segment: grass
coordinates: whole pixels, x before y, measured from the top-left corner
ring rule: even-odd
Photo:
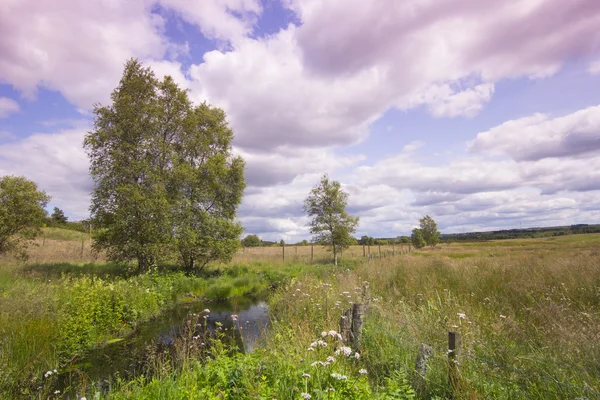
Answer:
[[[132,277],[111,263],[34,262],[23,265],[5,262],[0,270],[0,397],[34,396],[45,371],[68,364],[70,357],[103,340],[112,339],[186,296],[216,299],[265,292],[270,293],[271,326],[258,349],[249,354],[236,354],[217,341],[209,353],[190,354],[178,363],[165,362],[153,372],[132,381],[121,380],[110,392],[97,394],[102,398],[118,399],[131,398],[270,398],[295,399],[307,392],[314,399],[428,398],[493,399],[556,399],[600,396],[600,235],[594,234],[539,239],[447,244],[399,256],[362,261],[362,246],[349,250],[338,268],[326,263],[303,264],[301,249],[297,259],[274,259],[275,250],[258,249],[231,264],[214,266],[202,276],[189,277],[169,269]],[[372,299],[365,321],[358,358],[335,355],[336,341],[328,337],[328,347],[306,350],[326,332],[339,329],[340,314],[354,302],[360,302],[365,281],[369,285]],[[449,331],[461,332],[460,381],[452,393],[448,381],[447,341]],[[431,345],[433,352],[423,386],[416,394],[412,385],[413,370],[420,343]],[[327,366],[311,365],[332,356],[336,360]],[[257,262],[260,251],[267,252],[265,259]],[[347,379],[332,377],[333,373],[344,375]]]

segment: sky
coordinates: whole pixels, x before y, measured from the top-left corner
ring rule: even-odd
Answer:
[[[0,175],[23,175],[53,197],[48,209],[59,206],[71,220],[87,218],[92,185],[82,139],[92,129],[94,104],[109,104],[111,91],[117,86],[126,60],[135,56],[160,76],[171,75],[196,104],[204,101],[224,109],[235,135],[233,150],[245,158],[247,187],[238,215],[248,234],[257,234],[264,240],[298,241],[310,237],[301,204],[325,172],[349,193],[348,212],[361,218],[356,236],[393,237],[408,234],[424,214],[432,216],[443,233],[478,231],[600,222],[600,1],[594,0],[327,0],[54,0],[3,0],[0,6]]]

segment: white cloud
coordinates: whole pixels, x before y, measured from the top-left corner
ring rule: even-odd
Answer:
[[[597,155],[600,150],[600,106],[593,106],[562,117],[552,118],[544,114],[537,114],[519,119],[506,122],[485,132],[479,133],[475,139],[468,144],[468,149],[472,152],[481,152],[496,155],[507,155],[516,161],[531,160],[538,160],[551,157],[562,157],[588,155]]]
[[[24,139],[0,145],[0,176],[9,174],[23,176],[36,182],[40,188],[52,196],[52,203],[64,210],[71,217],[77,219],[88,217],[89,197],[92,187],[92,183],[88,176],[88,159],[82,147],[82,143],[86,128],[65,129],[55,134],[34,134]]]
[[[18,112],[20,109],[19,105],[15,100],[5,97],[0,97],[0,118],[5,118],[9,116],[11,114]]]
[[[588,72],[593,75],[595,75],[600,74],[600,60],[598,60],[591,63],[590,64],[588,68]]]

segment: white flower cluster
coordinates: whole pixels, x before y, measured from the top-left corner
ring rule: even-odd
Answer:
[[[342,346],[337,350],[335,352],[336,355],[342,354],[347,357],[351,356],[352,354],[352,350],[351,348],[346,346]]]
[[[47,378],[53,374],[53,373],[56,374],[57,372],[57,370],[55,369],[52,371],[47,371],[44,375],[45,378]]]
[[[331,377],[338,380],[346,380],[348,379],[346,375],[342,375],[337,373],[333,373],[332,372]]]

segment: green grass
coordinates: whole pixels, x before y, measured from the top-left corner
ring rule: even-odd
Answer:
[[[9,398],[35,391],[43,372],[67,364],[69,357],[99,342],[113,339],[186,295],[213,299],[270,293],[270,329],[257,350],[249,354],[237,354],[218,342],[207,352],[187,352],[176,362],[157,358],[156,369],[132,381],[122,380],[108,393],[99,394],[102,399],[261,398],[296,399],[305,391],[314,399],[447,398],[452,394],[456,399],[555,399],[600,397],[600,251],[600,235],[592,234],[540,239],[451,244],[368,262],[344,260],[343,265],[259,262],[212,266],[201,276],[189,277],[167,268],[156,273],[131,276],[111,264],[52,264],[8,265],[0,268],[0,379],[0,395]],[[309,351],[310,344],[321,338],[321,333],[339,329],[340,314],[354,303],[362,301],[361,289],[368,281],[372,300],[366,316],[358,360],[333,354],[339,345],[328,338],[328,346]],[[449,330],[461,333],[460,381],[453,394],[448,382],[447,343]],[[422,391],[413,393],[411,386],[415,361],[421,342],[434,348]],[[324,367],[311,365],[324,360],[333,355],[336,361]],[[196,344],[182,341],[180,352]],[[341,381],[331,377],[334,372],[349,378]]]
[[[74,241],[89,240],[90,238],[89,232],[87,233],[71,230],[51,227],[47,227],[42,229],[43,230],[42,239],[45,237],[46,240],[67,241]]]

